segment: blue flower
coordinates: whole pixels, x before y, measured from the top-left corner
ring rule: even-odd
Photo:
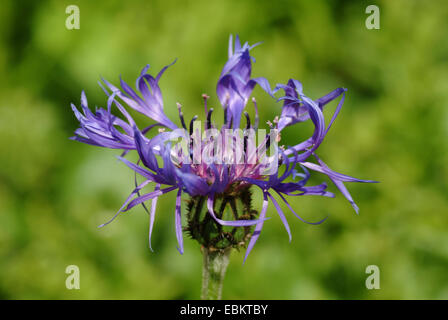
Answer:
[[[198,116],[193,117],[187,127],[182,111],[182,106],[178,104],[180,127],[171,121],[164,112],[162,94],[158,83],[165,70],[175,62],[165,67],[154,77],[148,73],[149,66],[144,67],[136,82],[137,92],[121,79],[121,89],[103,79],[102,88],[108,97],[106,109],[98,108],[94,114],[89,109],[84,91],[81,96],[81,112],[72,104],[73,111],[80,124],[72,139],[92,145],[121,150],[125,151],[119,159],[136,173],[144,178],[144,182],[136,186],[117,213],[105,225],[114,220],[120,213],[151,200],[150,219],[150,240],[152,232],[157,201],[160,196],[173,191],[177,192],[175,211],[175,227],[179,251],[183,254],[183,242],[181,218],[181,197],[184,192],[191,197],[205,197],[208,213],[220,225],[238,227],[256,226],[247,247],[245,260],[255,244],[266,219],[266,213],[269,202],[273,204],[291,239],[291,232],[285,215],[273,195],[274,191],[299,220],[309,223],[300,217],[286,200],[286,196],[316,195],[334,197],[327,189],[326,182],[313,186],[307,186],[311,170],[327,175],[358,213],[358,208],[343,182],[376,182],[371,180],[361,180],[333,171],[315,154],[341,110],[347,89],[339,88],[316,100],[305,95],[302,84],[297,80],[291,79],[285,84],[278,84],[272,89],[266,78],[251,78],[253,60],[250,51],[257,45],[241,44],[238,35],[234,42],[231,35],[229,42],[228,59],[218,80],[216,91],[224,112],[224,123],[218,127],[212,120],[213,109],[207,109],[208,95],[203,95],[205,106],[205,132],[196,126]],[[259,187],[263,194],[263,203],[258,219],[224,220],[215,214],[214,207],[216,196],[228,194],[251,186]],[[270,133],[257,142],[253,139],[259,124],[258,107],[255,99],[251,95],[256,84],[277,101],[283,102],[280,115],[272,123],[268,121]],[[313,133],[308,139],[288,148],[278,147],[282,130],[286,127],[295,125],[305,121],[311,121],[315,127]],[[152,120],[151,124],[140,130],[126,108],[134,109]],[[327,126],[323,112],[325,105],[340,97],[341,99]],[[127,153],[134,150],[140,158],[136,164],[124,158]],[[250,99],[255,107],[255,118],[251,119],[245,110]],[[149,139],[146,134],[155,127],[159,127],[159,132]],[[154,191],[142,194],[143,188],[150,184],[154,186]],[[111,113],[114,105],[120,113],[120,118]],[[279,91],[285,92],[283,96],[274,98]],[[312,223],[321,224],[325,219]],[[241,125],[244,114],[245,126]],[[267,149],[271,150],[271,156],[266,153]],[[182,140],[183,144],[175,141]]]

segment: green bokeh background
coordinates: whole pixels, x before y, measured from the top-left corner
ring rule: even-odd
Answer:
[[[233,252],[222,297],[231,299],[448,299],[448,149],[448,7],[445,1],[247,1],[23,1],[3,0],[0,6],[0,275],[0,299],[195,299],[199,297],[201,276],[201,253],[197,244],[186,238],[184,256],[177,253],[174,226],[174,193],[159,199],[153,240],[154,254],[147,248],[148,216],[139,206],[102,230],[96,227],[113,215],[133,188],[133,173],[115,158],[119,151],[96,148],[67,140],[77,126],[69,103],[79,104],[81,90],[85,90],[91,106],[105,106],[106,98],[96,83],[102,76],[118,85],[119,74],[132,85],[143,66],[150,62],[152,73],[178,58],[177,63],[168,70],[160,82],[168,115],[177,122],[176,101],[182,102],[187,119],[203,110],[201,93],[212,95],[211,104],[217,108],[215,88],[220,71],[227,58],[228,35],[238,33],[244,41],[264,43],[252,51],[255,57],[254,76],[266,76],[272,84],[286,81],[291,77],[301,80],[306,93],[315,99],[340,86],[348,88],[346,104],[318,153],[333,169],[356,177],[379,180],[380,185],[347,184],[360,209],[359,217],[332,184],[329,189],[338,195],[335,199],[314,197],[291,199],[291,203],[305,219],[318,220],[329,214],[329,219],[320,226],[307,225],[287,214],[294,235],[291,244],[276,212],[270,206],[269,220],[246,264],[242,265],[244,252]],[[262,120],[273,119],[280,111],[280,107],[258,89],[254,93],[259,102]],[[291,145],[310,135],[311,126],[304,124],[286,130],[282,142]],[[377,4],[381,11],[381,30],[368,30],[365,26],[367,4]],[[81,290],[67,290],[65,268],[72,263],[80,267]],[[67,30],[65,8],[73,3],[80,7],[81,30]],[[377,265],[381,272],[381,290],[366,290],[367,265]],[[325,181],[325,176],[316,173],[312,182]],[[333,103],[325,113],[329,117],[335,107]],[[261,200],[258,194],[254,201],[259,208]]]

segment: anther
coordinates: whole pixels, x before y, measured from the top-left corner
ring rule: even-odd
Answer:
[[[244,114],[246,118],[247,126],[246,124],[246,129],[250,129],[251,125],[250,117],[248,113],[245,111]]]
[[[228,124],[227,123],[228,115],[228,110],[226,106],[224,109],[224,125]]]
[[[208,112],[207,117],[206,128],[209,129],[211,128],[211,117],[214,109],[212,107]]]
[[[205,115],[209,114],[208,113],[208,111],[207,102],[210,97],[209,95],[208,97],[208,95],[204,93],[203,95],[202,93],[202,97],[204,101],[204,105]]]
[[[191,138],[190,141],[189,146],[190,144],[190,159],[193,160],[193,139],[194,141],[193,134],[193,127],[194,123],[198,117],[196,114],[191,120],[190,122],[189,129],[189,134]]]
[[[181,110],[182,106],[181,104],[177,102],[176,104],[178,109],[179,115],[181,121],[182,127],[186,130],[187,130],[184,118],[183,113]]]
[[[270,135],[268,133],[266,136],[267,142],[266,140],[265,150],[266,150],[270,147],[271,139]]]
[[[281,134],[279,133],[277,133],[276,137],[276,141],[277,143],[281,141]]]
[[[196,115],[195,115],[190,122],[189,129],[189,133],[191,137],[193,134],[193,125],[196,120],[197,120],[198,116]]]

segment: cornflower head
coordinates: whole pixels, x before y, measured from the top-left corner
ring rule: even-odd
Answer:
[[[288,202],[286,196],[318,195],[328,197],[335,197],[327,188],[327,183],[309,186],[310,170],[324,174],[331,180],[358,213],[358,208],[344,184],[346,182],[376,182],[371,180],[361,180],[333,171],[315,154],[339,113],[345,100],[346,89],[338,88],[318,99],[314,100],[305,95],[302,85],[298,80],[291,79],[285,84],[277,84],[273,89],[265,78],[251,78],[253,57],[249,53],[257,45],[241,44],[239,38],[230,36],[227,61],[217,82],[216,93],[224,113],[224,122],[219,127],[213,120],[214,109],[208,106],[209,95],[203,95],[204,109],[204,126],[196,116],[186,123],[182,110],[182,105],[178,103],[179,123],[175,124],[165,113],[159,80],[170,65],[166,66],[154,77],[148,73],[149,66],[144,67],[136,81],[136,91],[121,79],[119,88],[104,79],[101,85],[108,98],[106,109],[98,107],[94,113],[89,109],[85,93],[81,94],[81,112],[72,103],[72,108],[80,125],[72,139],[95,146],[124,150],[123,154],[118,158],[144,180],[136,186],[113,217],[99,227],[107,225],[121,213],[141,204],[149,214],[149,245],[152,251],[151,240],[158,197],[170,192],[177,192],[174,213],[175,228],[179,253],[183,253],[183,230],[208,250],[216,251],[247,246],[245,260],[255,244],[267,219],[266,214],[269,202],[274,206],[291,240],[291,234],[287,219],[273,194],[277,195],[298,219],[311,224],[320,224],[325,220],[309,222],[300,217]],[[281,102],[280,115],[267,123],[268,127],[259,128],[260,122],[257,103],[251,92],[258,85],[277,102]],[[282,129],[310,120],[315,128],[308,139],[290,147],[278,147]],[[252,208],[252,186],[259,188],[264,196],[260,212]],[[130,108],[150,118],[148,126],[140,129],[129,113]],[[341,98],[327,125],[323,112],[326,105],[337,98]],[[186,226],[182,226],[181,194],[188,194]],[[125,155],[134,150],[139,157],[136,163],[126,160]],[[249,105],[254,107],[254,119],[245,110]],[[149,139],[148,132],[156,127],[160,130]],[[153,185],[153,191],[142,192],[147,185]],[[149,209],[144,205],[147,200],[152,200]],[[112,114],[112,107],[116,108],[119,116]],[[275,96],[280,91],[280,98]]]

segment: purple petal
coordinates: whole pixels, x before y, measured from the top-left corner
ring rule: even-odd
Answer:
[[[289,237],[289,240],[291,243],[292,237],[289,225],[285,216],[283,212],[277,202],[274,198],[270,193],[267,193],[267,194],[271,199],[282,221],[287,232]]]
[[[158,171],[158,167],[157,160],[152,150],[151,149],[151,145],[147,138],[139,131],[137,127],[134,127],[134,135],[136,148],[140,158],[144,165],[150,169],[156,172]]]
[[[144,177],[152,181],[155,181],[156,179],[155,175],[151,172],[146,169],[139,166],[129,161],[122,157],[118,156],[117,157],[118,159],[123,162],[130,168]]]
[[[310,139],[307,140],[302,142],[294,146],[289,148],[284,152],[286,156],[288,156],[296,152],[298,152],[303,151],[312,146],[312,140]]]
[[[338,88],[336,89],[324,96],[316,100],[316,102],[319,106],[322,110],[324,106],[330,102],[335,99],[343,93],[347,91],[347,89],[343,88]]]
[[[336,172],[332,170],[325,165],[326,166],[320,166],[314,163],[308,162],[301,162],[302,165],[314,171],[320,172],[325,174],[335,179],[346,182],[354,182],[373,183],[377,183],[377,181],[371,180],[358,179],[347,175]]]
[[[209,212],[215,221],[216,221],[220,224],[226,226],[233,226],[235,227],[248,226],[256,224],[260,222],[260,220],[238,220],[232,221],[222,220],[216,217],[216,216],[213,209],[214,200],[214,196],[210,195],[207,200],[207,207]]]
[[[228,58],[230,59],[233,54],[233,35],[231,34],[229,38],[228,51]]]
[[[338,180],[334,179],[330,177],[330,178],[336,186],[348,201],[350,202],[356,213],[357,214],[359,214],[359,209],[358,207],[352,198],[349,192],[345,186],[344,183]]]
[[[327,134],[332,125],[339,113],[343,105],[345,98],[345,92],[348,90],[344,88],[339,88],[328,95],[331,96],[327,99],[323,100],[325,102],[322,102],[322,107],[320,103],[319,105],[321,109],[322,109],[324,105],[338,96],[342,93],[343,94],[339,103],[335,111],[325,132],[325,136]]]
[[[153,251],[152,245],[151,242],[153,227],[155,218],[155,214],[158,198],[159,197],[156,197],[152,199],[151,203],[151,207],[149,223],[149,246],[151,251]],[[161,190],[160,189],[160,184],[157,184],[154,190],[155,191]]]
[[[210,187],[204,179],[192,173],[185,173],[178,169],[176,169],[176,174],[179,179],[181,186],[185,188],[187,193],[191,196],[202,195],[204,195],[208,193],[210,189]]]
[[[344,184],[343,181],[348,182],[358,182],[371,183],[375,183],[378,181],[368,180],[364,180],[358,179],[345,175],[335,172],[328,167],[318,156],[314,154],[315,158],[319,162],[320,166],[312,163],[307,162],[302,164],[313,170],[326,174],[332,181],[344,196],[351,204],[357,214],[359,213],[359,209]]]
[[[108,221],[98,226],[98,228],[104,227],[105,226],[112,222],[123,210],[124,208],[135,194],[136,194],[145,186],[150,182],[153,182],[150,180],[145,180],[143,183],[136,187],[134,191],[130,194],[122,206],[114,216]]]
[[[174,130],[178,127],[169,119],[163,111],[163,102],[161,92],[158,83],[161,76],[164,72],[171,64],[164,67],[154,79],[151,75],[145,74],[148,69],[148,66],[142,69],[142,73],[137,80],[137,86],[142,94],[143,99],[124,81],[120,78],[120,83],[123,90],[122,91],[108,82],[104,79],[101,79],[111,91],[116,93],[118,97],[122,100],[129,106],[139,112],[151,118],[164,126]],[[145,80],[149,82],[152,92],[150,92]]]
[[[244,264],[249,254],[253,248],[261,232],[263,226],[267,208],[268,206],[268,201],[266,193],[263,194],[264,197],[262,209],[259,215],[259,220],[261,220],[261,222],[256,225],[253,233],[251,237],[246,251],[245,256],[243,263]]]
[[[72,139],[75,140],[92,145],[116,149],[132,150],[135,149],[135,144],[133,139],[130,125],[124,121],[111,114],[111,107],[114,102],[114,94],[109,96],[107,104],[107,110],[100,108],[96,110],[95,115],[90,111],[87,104],[87,99],[84,92],[81,93],[81,106],[84,116],[72,103],[71,106],[74,113],[79,122],[80,126],[74,133],[79,136]],[[126,111],[119,108],[122,113],[127,117],[130,123],[134,121],[132,119],[126,112]],[[116,127],[122,128],[123,132],[120,132]]]
[[[254,78],[250,80],[249,80],[247,84],[243,90],[242,95],[243,97],[248,98],[252,92],[256,84],[257,84],[267,93],[272,97],[275,98],[274,95],[275,92],[272,90],[268,80],[267,79],[262,77],[257,77],[259,78]]]
[[[179,188],[176,199],[175,221],[175,223],[176,235],[178,243],[178,248],[177,248],[181,255],[184,251],[183,244],[182,226],[181,221],[181,195],[182,191],[181,188]]]
[[[296,217],[302,221],[308,224],[314,225],[318,225],[324,222],[328,217],[328,216],[321,220],[317,222],[309,222],[300,217],[292,208],[291,206],[283,196],[282,194],[277,191],[276,191],[281,198],[285,203],[287,206]]]
[[[124,211],[128,211],[129,210],[135,206],[147,200],[152,199],[161,195],[169,192],[174,190],[178,188],[177,186],[173,186],[163,189],[154,191],[136,198],[130,202]]]

